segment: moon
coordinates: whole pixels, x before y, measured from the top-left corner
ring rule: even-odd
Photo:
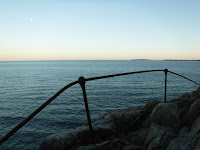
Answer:
[[[34,19],[30,18],[29,21],[32,22],[33,20]]]

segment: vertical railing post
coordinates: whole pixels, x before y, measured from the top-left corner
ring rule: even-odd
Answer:
[[[83,95],[85,106],[86,112],[88,123],[89,128],[91,136],[91,141],[94,145],[94,134],[91,121],[89,109],[87,99],[86,91],[85,86],[85,82],[86,82],[85,78],[81,76],[82,77],[79,77],[78,81],[82,89]]]
[[[166,104],[167,92],[167,77],[168,69],[166,69],[164,70],[165,74],[165,94],[164,101]]]

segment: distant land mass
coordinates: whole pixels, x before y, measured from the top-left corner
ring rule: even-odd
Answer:
[[[146,60],[150,60],[152,59],[131,59],[135,61],[136,60],[137,61]]]
[[[166,60],[162,60],[165,61],[200,61],[200,60],[176,60],[172,59],[168,59]]]
[[[165,59],[160,61],[200,61],[200,60],[183,60],[179,59],[181,60],[171,59]],[[153,59],[132,59],[130,60],[137,61],[145,61],[146,60],[151,61]]]

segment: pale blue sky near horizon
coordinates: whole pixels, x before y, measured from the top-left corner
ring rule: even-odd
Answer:
[[[91,60],[118,59],[122,60],[131,59],[200,59],[200,8],[200,0],[17,0],[0,0],[0,61],[11,60]]]

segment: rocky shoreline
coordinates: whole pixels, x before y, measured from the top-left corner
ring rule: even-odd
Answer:
[[[200,89],[199,89],[191,93],[187,93],[183,95],[177,99],[170,101],[166,103],[161,103],[158,101],[153,101],[143,106],[139,106],[110,112],[100,116],[93,124],[94,132],[95,133],[94,140],[95,144],[92,143],[89,130],[87,126],[79,128],[73,131],[54,134],[47,137],[40,145],[40,150],[199,150],[200,148]]]

